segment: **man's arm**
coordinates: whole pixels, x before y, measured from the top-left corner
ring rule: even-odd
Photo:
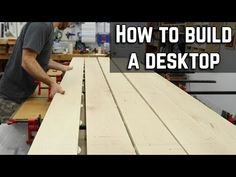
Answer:
[[[59,93],[64,94],[65,92],[59,84],[58,84],[50,78],[47,74],[42,68],[39,64],[36,59],[37,55],[37,53],[30,49],[23,49],[22,58],[22,66],[25,70],[28,73],[34,78],[37,80],[42,82],[46,84],[50,87],[51,87],[50,97],[52,98],[56,93]]]
[[[48,66],[50,70],[51,69],[54,69],[59,70],[63,72],[65,72],[73,69],[73,67],[67,66],[54,61],[50,59],[49,62]]]

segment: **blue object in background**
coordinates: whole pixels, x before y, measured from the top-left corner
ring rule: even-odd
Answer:
[[[110,34],[97,34],[97,41],[98,45],[101,45],[105,43],[110,43]]]

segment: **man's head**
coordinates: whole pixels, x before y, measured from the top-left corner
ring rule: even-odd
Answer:
[[[56,27],[60,30],[64,30],[65,29],[71,25],[71,22],[53,22],[54,27]]]

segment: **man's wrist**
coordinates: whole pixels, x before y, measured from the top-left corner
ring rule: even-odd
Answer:
[[[56,82],[52,80],[50,80],[49,85],[49,87],[52,87],[55,83],[56,85]]]
[[[62,66],[62,72],[66,72],[67,70],[67,66],[63,65]]]

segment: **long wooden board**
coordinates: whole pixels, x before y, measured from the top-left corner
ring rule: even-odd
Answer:
[[[209,108],[196,99],[184,92],[180,89],[173,85],[169,82],[158,75],[158,79],[162,81],[160,85],[159,83],[157,89],[164,89],[165,87],[166,92],[171,93],[169,94],[168,95],[169,99],[178,106],[178,107],[189,115],[190,115],[193,120],[200,126],[204,129],[205,129],[206,134],[209,134],[210,138],[208,139],[215,141],[216,143],[211,143],[214,147],[214,144],[217,145],[215,146],[217,147],[212,149],[212,153],[226,154],[236,154],[236,136],[235,138],[236,132],[236,127],[225,119]],[[184,102],[182,101],[184,98]],[[169,85],[171,84],[172,86]]]
[[[99,58],[99,62],[114,95],[121,112],[129,130],[135,145],[139,154],[187,154],[169,131],[157,117],[154,113],[123,75],[122,73],[109,73],[109,59]],[[110,65],[113,65],[112,61]]]
[[[21,120],[24,121],[28,119],[33,119],[38,118],[38,117],[40,114],[43,119],[47,111],[50,104],[50,103],[47,98],[29,98],[23,103],[17,111],[15,115],[12,118],[19,121]]]
[[[76,58],[81,57],[103,57],[107,55],[103,54],[100,54],[93,53],[89,54],[52,54],[51,57],[52,60],[61,61],[69,61],[73,58],[78,57]]]
[[[174,85],[155,73],[124,73],[127,78],[134,86],[148,103],[153,110],[165,124],[189,154],[236,154],[236,127],[222,118],[222,117],[183,91],[178,88]],[[122,60],[115,60],[116,64]]]
[[[29,151],[29,155],[36,154],[77,154],[78,152],[79,129],[80,119],[80,110],[82,86],[84,58],[74,58],[70,65],[73,66],[73,70],[67,72],[62,80],[61,85],[66,91],[65,95],[56,94],[47,112],[40,128],[37,134]]]
[[[113,98],[96,58],[87,58],[85,61],[85,74],[86,96],[86,112],[87,134],[87,154],[135,154],[135,150],[127,133],[126,129]]]
[[[95,54],[91,53],[92,54],[87,53],[89,54],[52,54],[50,58],[53,60],[60,61],[70,61],[73,59],[71,58],[87,57],[103,57],[107,55],[105,54],[99,54],[93,53]],[[4,54],[0,54],[0,60],[7,60],[9,59],[11,54],[7,53],[2,53]]]

